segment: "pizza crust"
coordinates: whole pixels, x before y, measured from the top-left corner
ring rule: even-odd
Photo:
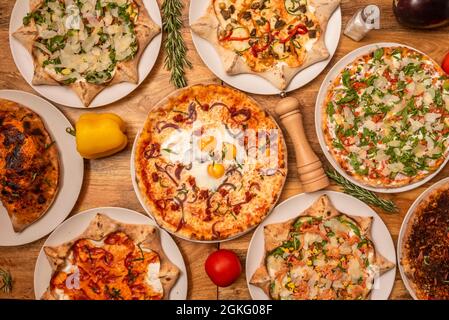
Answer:
[[[250,68],[242,57],[233,51],[225,48],[219,43],[218,36],[218,28],[220,23],[216,16],[212,0],[211,1],[204,16],[201,17],[191,25],[192,31],[210,42],[217,51],[222,61],[226,73],[230,75],[247,74],[255,74],[267,80],[280,90],[285,90],[296,75],[306,68],[316,63],[327,59],[330,55],[325,43],[325,33],[327,29],[329,19],[340,4],[340,0],[309,0],[311,5],[316,9],[315,14],[320,24],[322,34],[312,48],[306,55],[306,59],[300,67],[292,68],[283,64],[275,64],[270,70],[263,72],[255,72]]]
[[[164,299],[168,299],[171,290],[175,284],[179,276],[180,271],[178,267],[171,262],[162,249],[159,229],[157,227],[147,224],[146,225],[128,224],[117,221],[104,214],[98,213],[90,223],[86,230],[79,236],[72,240],[58,246],[52,247],[47,246],[43,249],[54,272],[64,265],[67,256],[75,242],[80,239],[87,239],[95,241],[100,241],[109,234],[115,232],[122,232],[129,236],[135,243],[140,243],[142,248],[154,251],[159,255],[160,261],[160,267],[159,278],[163,286],[164,294]],[[52,300],[56,299],[48,286],[47,291],[43,294],[42,299],[48,299]]]
[[[270,296],[269,287],[271,280],[266,265],[266,260],[270,252],[280,246],[284,241],[288,240],[289,235],[289,231],[291,227],[299,217],[303,216],[320,217],[327,219],[341,215],[341,214],[330,201],[327,195],[324,194],[317,199],[313,204],[298,216],[285,222],[266,225],[264,228],[265,254],[260,266],[253,275],[250,280],[250,284],[254,285],[262,289],[269,298]],[[344,215],[355,221],[359,224],[361,233],[365,237],[371,241],[372,241],[371,232],[372,217],[351,216],[344,213]],[[375,259],[375,263],[379,270],[379,275],[380,275],[394,268],[395,264],[391,262],[378,253],[374,248],[376,256]]]
[[[123,82],[128,82],[138,84],[139,78],[138,66],[142,55],[148,45],[156,35],[160,33],[161,29],[152,19],[148,13],[142,0],[134,0],[139,10],[139,14],[138,19],[134,26],[135,26],[136,37],[139,48],[134,58],[130,60],[117,62],[116,70],[112,78],[109,82],[100,85],[89,83],[86,81],[79,81],[67,86],[71,89],[78,95],[84,106],[89,106],[95,97],[108,86]],[[62,85],[49,73],[42,67],[42,59],[39,58],[44,55],[32,45],[38,37],[38,31],[34,20],[30,20],[30,25],[19,28],[13,35],[27,50],[32,56],[34,68],[34,75],[32,81],[32,85]],[[30,0],[30,12],[34,11],[44,4],[44,0]]]

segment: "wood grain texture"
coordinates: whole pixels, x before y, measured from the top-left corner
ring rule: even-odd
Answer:
[[[358,43],[342,35],[338,49],[330,64],[322,74],[309,84],[291,94],[299,99],[302,105],[305,129],[313,149],[328,167],[315,134],[314,117],[315,101],[320,85],[330,68],[341,58],[352,50],[364,45],[376,42],[393,41],[413,46],[428,54],[439,63],[449,48],[448,28],[430,31],[406,29],[397,23],[392,12],[392,0],[342,0],[343,28],[355,12],[364,5],[375,3],[381,7],[381,30],[372,31],[362,42]],[[133,190],[130,174],[130,144],[125,151],[111,157],[99,160],[85,162],[85,178],[80,197],[71,214],[91,208],[105,206],[115,206],[124,207],[143,212]],[[187,265],[189,282],[189,299],[250,299],[244,272],[235,284],[227,288],[216,288],[204,272],[204,262],[208,255],[218,247],[235,250],[239,256],[244,268],[247,249],[252,233],[238,239],[217,245],[198,244],[176,239]],[[175,89],[169,82],[170,74],[164,69],[163,60],[165,55],[161,53],[152,72],[139,88],[127,97],[95,112],[114,112],[123,117],[128,126],[128,136],[131,142],[142,126],[147,114],[153,105]],[[10,271],[14,279],[14,287],[11,294],[0,293],[0,298],[34,299],[33,282],[34,264],[45,238],[30,244],[17,247],[0,247],[0,266]],[[15,2],[10,0],[0,0],[0,42],[2,46],[0,53],[0,89],[11,89],[27,91],[36,94],[21,76],[13,61],[9,48],[8,31],[10,15]],[[397,214],[387,214],[376,209],[386,224],[396,244],[400,227],[407,210],[417,196],[433,183],[447,176],[449,172],[448,166],[435,178],[421,187],[409,192],[384,196],[395,201],[401,211]],[[183,17],[185,27],[182,31],[188,47],[188,56],[194,67],[186,73],[190,84],[203,83],[222,83],[205,66],[194,49],[188,25],[188,0]],[[287,144],[289,151],[289,174],[280,202],[302,191],[296,172],[296,166],[291,141],[287,136]],[[410,299],[398,272],[391,299]],[[90,110],[74,109],[58,106],[73,124],[78,119],[79,115]],[[276,95],[268,97],[252,95],[264,107],[271,110],[279,99]],[[330,189],[339,190],[334,184]]]

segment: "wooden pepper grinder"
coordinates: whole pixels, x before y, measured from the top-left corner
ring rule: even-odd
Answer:
[[[322,163],[312,149],[306,137],[304,129],[302,115],[300,112],[300,103],[296,98],[290,97],[286,97],[281,100],[276,107],[275,111],[280,118],[281,122],[286,129],[293,142],[296,158],[299,177],[305,192],[314,192],[326,188],[329,184],[329,180],[324,171]]]

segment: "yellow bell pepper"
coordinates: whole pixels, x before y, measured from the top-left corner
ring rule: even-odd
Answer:
[[[124,121],[116,114],[109,113],[99,114],[90,113],[81,115],[76,125],[76,136],[77,150],[83,158],[90,159],[95,159],[112,155],[124,149],[127,145],[128,139],[125,133],[126,130]]]

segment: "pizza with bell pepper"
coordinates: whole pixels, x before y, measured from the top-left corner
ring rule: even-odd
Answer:
[[[339,166],[348,174],[364,185],[373,187],[396,188],[420,181],[440,168],[448,155],[449,137],[449,81],[439,65],[426,55],[407,47],[381,47],[357,59],[345,67],[329,87],[325,101],[322,107],[322,128],[328,149]]]
[[[192,30],[199,35],[212,43],[217,49],[223,62],[227,74],[253,73],[266,78],[281,90],[285,89],[296,74],[305,68],[319,61],[327,59],[329,54],[324,42],[324,36],[328,20],[339,4],[340,0],[211,0],[210,4],[205,15],[192,25]]]
[[[377,252],[371,237],[372,217],[352,216],[338,212],[326,195],[322,195],[313,204],[296,218],[280,223],[267,225],[264,229],[265,255],[260,267],[252,276],[250,283],[263,289],[268,296],[276,300],[360,300],[369,298],[374,286],[374,279],[394,267],[394,263],[390,262]]]
[[[23,19],[23,26],[14,33],[14,37],[24,45],[32,56],[35,70],[32,82],[35,85],[59,85],[68,86],[75,91],[85,106],[89,105],[98,94],[109,85],[124,82],[138,83],[138,66],[140,58],[145,49],[152,39],[160,32],[160,28],[153,22],[141,0],[79,0],[75,1],[61,0],[30,0],[30,11]]]
[[[67,243],[54,247],[44,247],[44,251],[51,264],[53,271],[49,286],[41,299],[58,300],[153,300],[168,299],[170,291],[177,280],[179,275],[179,269],[169,261],[161,247],[159,230],[155,227],[150,225],[134,225],[122,223],[102,214],[97,214],[88,227],[79,237]]]
[[[230,88],[217,85],[196,85],[177,92],[156,106],[149,114],[143,129],[136,141],[134,159],[138,189],[148,211],[162,227],[174,234],[187,239],[213,241],[228,239],[242,234],[258,225],[266,216],[277,201],[285,182],[287,170],[285,142],[281,131],[269,113],[262,109],[251,99],[242,93]]]

